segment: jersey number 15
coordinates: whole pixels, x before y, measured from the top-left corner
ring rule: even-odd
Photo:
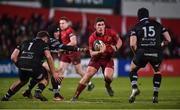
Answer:
[[[149,27],[144,27],[142,28],[144,32],[144,37],[154,37],[155,35],[155,31],[154,26],[147,26]]]

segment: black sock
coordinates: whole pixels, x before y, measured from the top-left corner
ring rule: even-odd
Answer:
[[[28,85],[28,89],[27,90],[31,91],[33,88],[37,83],[38,82],[34,79],[31,79],[29,84]]]
[[[137,83],[138,77],[137,70],[139,69],[135,68],[134,70],[129,73],[129,77],[131,82],[131,85],[133,89],[137,89],[138,88]]]
[[[53,89],[54,97],[60,96],[59,95],[59,87],[57,87],[61,84],[59,82],[55,81],[55,80],[52,76],[51,81],[51,82]]]
[[[11,91],[11,89],[10,88],[4,97],[8,99],[12,96],[24,86],[28,81],[29,80],[25,81],[21,81],[16,84],[18,85],[11,85],[13,86]]]
[[[7,93],[6,93],[4,97],[7,99],[8,99],[15,94],[15,92],[9,89]]]
[[[37,87],[36,92],[41,93],[43,93],[41,92],[45,89],[45,85],[41,83],[38,84],[38,89]]]
[[[54,81],[56,80],[52,77],[51,80],[51,82],[53,89],[58,89],[58,85],[59,86],[61,82]]]
[[[153,81],[154,88],[154,92],[153,96],[158,96],[159,90],[161,84],[161,80],[162,78],[161,74],[154,74]]]
[[[76,90],[74,97],[78,98],[82,91],[85,89],[86,85],[82,84],[79,84]]]
[[[104,79],[105,83],[105,86],[110,86],[110,85],[112,81],[113,80],[111,80],[107,78]]]

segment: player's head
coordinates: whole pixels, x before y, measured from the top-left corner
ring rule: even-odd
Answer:
[[[105,26],[106,28],[105,23],[105,19],[99,17],[97,18],[96,18],[94,27],[95,27],[97,34],[103,35],[105,31]]]
[[[66,17],[61,17],[59,21],[59,25],[61,30],[64,30],[69,27],[69,19]]]
[[[139,10],[138,8],[138,12],[137,15],[139,20],[143,19],[144,18],[148,18],[149,17],[149,13],[148,9],[144,8],[140,8]]]
[[[59,39],[60,31],[59,33],[60,29],[58,28],[57,27],[53,33],[54,37],[54,38]]]
[[[39,31],[37,34],[36,38],[40,38],[41,39],[45,42],[48,43],[49,39],[49,37],[50,37],[48,32],[46,31]]]

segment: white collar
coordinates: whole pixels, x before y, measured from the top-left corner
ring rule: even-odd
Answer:
[[[150,18],[143,18],[139,20],[142,21]]]

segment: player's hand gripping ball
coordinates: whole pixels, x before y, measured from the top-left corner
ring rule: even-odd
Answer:
[[[100,51],[100,50],[104,43],[102,42],[104,41],[99,40],[95,40],[93,44],[93,47],[95,51]]]

